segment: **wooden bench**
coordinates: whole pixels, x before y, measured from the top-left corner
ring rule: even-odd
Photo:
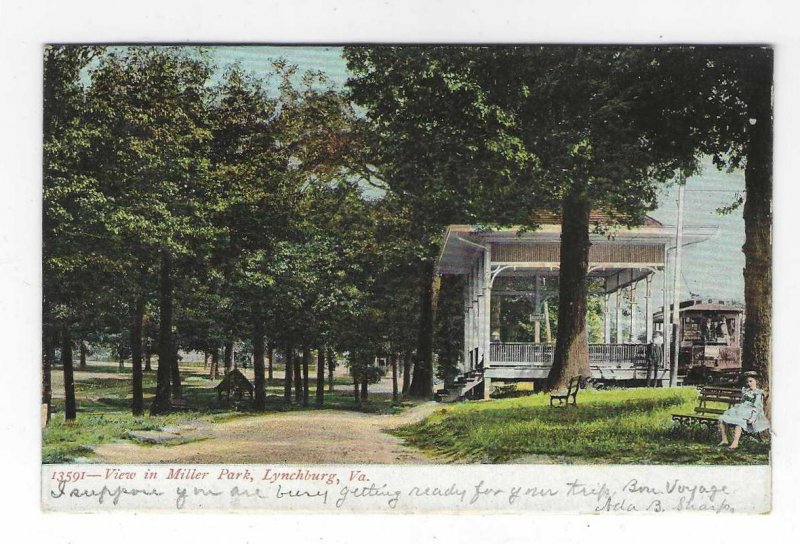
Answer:
[[[573,376],[569,381],[566,392],[551,393],[550,398],[550,406],[554,408],[554,401],[558,401],[558,406],[577,406],[576,398],[579,390],[583,384],[583,376]]]
[[[742,394],[740,389],[712,386],[704,386],[700,388],[700,393],[698,405],[695,409],[695,414],[672,414],[672,420],[681,426],[705,425],[710,428],[718,424],[718,417],[729,407],[741,401]],[[709,405],[713,403],[720,404],[727,404],[725,408],[713,406]]]

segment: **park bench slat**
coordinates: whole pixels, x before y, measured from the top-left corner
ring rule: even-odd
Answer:
[[[741,395],[741,391],[736,389],[713,386],[705,386],[700,389],[700,395],[698,401],[698,406],[693,410],[697,414],[702,414],[704,415],[681,414],[672,414],[672,420],[680,425],[690,425],[696,423],[710,426],[718,422],[718,417],[711,417],[705,414],[721,415],[727,408],[710,407],[706,405],[712,403],[727,404],[728,407],[740,401]]]
[[[696,413],[707,413],[716,414],[720,415],[725,412],[725,409],[711,408],[704,408],[698,407],[694,409]]]
[[[727,404],[738,402],[740,396],[738,397],[704,397],[703,400],[706,403],[713,403],[711,402]]]

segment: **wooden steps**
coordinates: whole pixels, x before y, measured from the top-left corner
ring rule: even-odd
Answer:
[[[472,371],[458,377],[451,387],[437,391],[437,399],[441,402],[453,402],[463,399],[484,381],[483,373],[480,371]]]

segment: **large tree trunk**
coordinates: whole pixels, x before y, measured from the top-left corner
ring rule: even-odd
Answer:
[[[390,356],[391,365],[392,369],[392,396],[393,402],[397,402],[399,400],[398,379],[398,366],[397,355],[393,353]]]
[[[325,374],[325,349],[322,347],[318,347],[317,352],[317,364],[316,387],[316,406],[322,406],[324,402]]]
[[[179,349],[176,343],[173,347],[170,360],[170,367],[172,379],[172,398],[177,399],[182,399],[182,390],[179,363]]]
[[[327,351],[328,382],[328,391],[333,393],[334,389],[334,373],[336,366],[335,352],[332,348],[328,348]]]
[[[403,374],[402,393],[403,397],[407,397],[409,393],[410,386],[412,374],[412,358],[411,353],[407,351],[403,355]]]
[[[144,371],[152,371],[152,361],[151,363],[152,355],[152,346],[149,338],[145,341],[144,346],[145,362]]]
[[[761,387],[768,390],[771,365],[772,271],[772,159],[773,135],[772,104],[772,59],[770,54],[769,59],[759,56],[749,69],[747,93],[748,107],[748,119],[755,119],[755,124],[748,125],[749,137],[745,175],[746,197],[743,213],[745,224],[745,241],[743,248],[745,259],[744,277],[746,318],[742,360],[742,368],[746,371],[754,371],[759,374]]]
[[[421,268],[420,277],[420,297],[421,305],[417,344],[417,356],[413,372],[413,376],[409,390],[409,395],[418,398],[427,398],[433,395],[433,341],[436,306],[438,295],[438,278],[434,273],[434,261],[430,259],[425,259]]]
[[[156,394],[150,410],[151,415],[156,415],[168,412],[170,408],[170,389],[172,346],[172,299],[173,293],[172,276],[172,258],[167,250],[162,250],[161,257],[159,304],[159,347],[158,351],[159,361],[156,378]]]
[[[87,370],[87,352],[88,350],[83,339],[81,339],[79,343],[79,348],[80,352],[79,357],[79,370],[83,371]]]
[[[42,402],[46,407],[46,423],[49,423],[50,419],[52,400],[52,369],[55,359],[55,344],[57,340],[52,324],[46,324],[43,328],[43,346],[42,369]]]
[[[359,406],[361,403],[360,388],[360,384],[359,379],[357,374],[353,374],[354,396],[355,401]]]
[[[301,368],[301,359],[300,354],[295,354],[293,361],[294,388],[295,396],[295,403],[300,404],[302,401],[303,390],[303,386]]]
[[[311,358],[311,349],[307,346],[303,348],[302,361],[302,371],[303,375],[302,384],[303,393],[302,398],[303,407],[309,407],[309,369]]]
[[[578,186],[573,188],[564,198],[562,209],[562,226],[560,256],[559,291],[559,312],[557,337],[552,367],[548,376],[546,388],[552,390],[566,386],[572,376],[590,376],[588,349],[588,340],[586,328],[587,280],[590,242],[589,237],[589,224],[590,204],[582,187]]]
[[[142,414],[144,409],[143,398],[143,380],[142,357],[142,337],[143,323],[145,308],[145,302],[144,297],[140,295],[136,299],[134,305],[134,312],[131,330],[132,379],[132,413],[137,416]]]
[[[231,371],[233,364],[233,341],[225,342],[224,349],[224,368],[225,374]]]
[[[76,419],[76,404],[74,384],[73,349],[69,326],[65,324],[62,328],[62,342],[61,361],[64,377],[65,403],[65,420],[72,421]]]
[[[263,411],[266,406],[265,377],[265,329],[263,320],[256,318],[254,326],[253,338],[254,360],[253,358],[254,381],[255,396],[254,401],[254,406],[257,411]]]
[[[293,353],[294,349],[292,345],[288,345],[285,354],[285,366],[284,389],[284,399],[287,404],[291,404],[292,400],[292,392],[294,357]]]
[[[215,380],[219,378],[218,373],[220,354],[219,346],[214,345],[212,349],[211,356],[211,364],[209,376],[210,380]]]
[[[268,374],[267,379],[271,382],[273,379],[273,368],[274,354],[275,346],[273,342],[269,342],[268,347]]]
[[[361,382],[361,386],[360,397],[361,401],[364,402],[368,400],[368,381],[366,377],[363,377]]]

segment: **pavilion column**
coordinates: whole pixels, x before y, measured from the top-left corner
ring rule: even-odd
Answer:
[[[482,346],[484,354],[485,368],[490,365],[491,324],[491,292],[492,288],[491,281],[491,244],[486,244],[486,250],[484,253],[483,270],[484,304],[482,308],[484,315]]]
[[[473,350],[474,348],[476,366],[480,363],[483,349],[482,336],[484,315],[483,300],[483,259],[479,258],[476,265],[475,290],[474,304],[475,310],[475,332]]]
[[[610,294],[605,292],[604,299],[603,315],[604,319],[604,344],[611,344],[611,323],[610,300]]]
[[[473,369],[477,367],[477,362],[475,348],[477,345],[477,333],[478,329],[477,322],[479,317],[478,313],[477,302],[478,297],[477,294],[477,282],[478,280],[477,263],[475,263],[472,270],[471,277],[470,310],[470,344],[469,344],[472,361],[472,365]]]
[[[632,283],[630,287],[630,324],[629,343],[636,343],[637,338],[636,331],[636,283]]]
[[[466,308],[465,335],[465,360],[468,367],[472,366],[471,356],[472,344],[473,325],[472,320],[473,318],[472,309],[473,278],[471,269],[467,276],[467,280],[466,293],[467,293]]]
[[[652,283],[653,273],[650,273],[646,278],[645,307],[645,316],[646,322],[645,326],[646,330],[646,341],[648,344],[652,342],[653,338],[653,324],[651,303],[652,293]]]
[[[618,288],[616,292],[616,300],[615,298],[616,306],[616,344],[622,344],[623,340],[622,329],[622,290]]]
[[[541,318],[539,288],[539,277],[534,275],[534,343],[538,344],[541,343]]]
[[[482,268],[481,266],[482,305],[481,310],[484,316],[481,329],[481,349],[484,359],[484,370],[490,366],[490,352],[491,330],[490,332],[491,320],[491,244],[486,244],[486,250],[483,255]],[[484,378],[484,398],[488,400],[492,391],[492,381],[488,378]]]
[[[546,343],[551,344],[552,342],[552,338],[550,322],[549,309],[549,302],[545,299],[543,303],[543,317],[545,325],[545,337]]]
[[[463,308],[464,314],[464,324],[463,361],[463,370],[467,371],[472,370],[470,367],[470,341],[471,325],[470,321],[471,315],[471,278],[468,274],[463,290],[464,292],[464,304]]]

